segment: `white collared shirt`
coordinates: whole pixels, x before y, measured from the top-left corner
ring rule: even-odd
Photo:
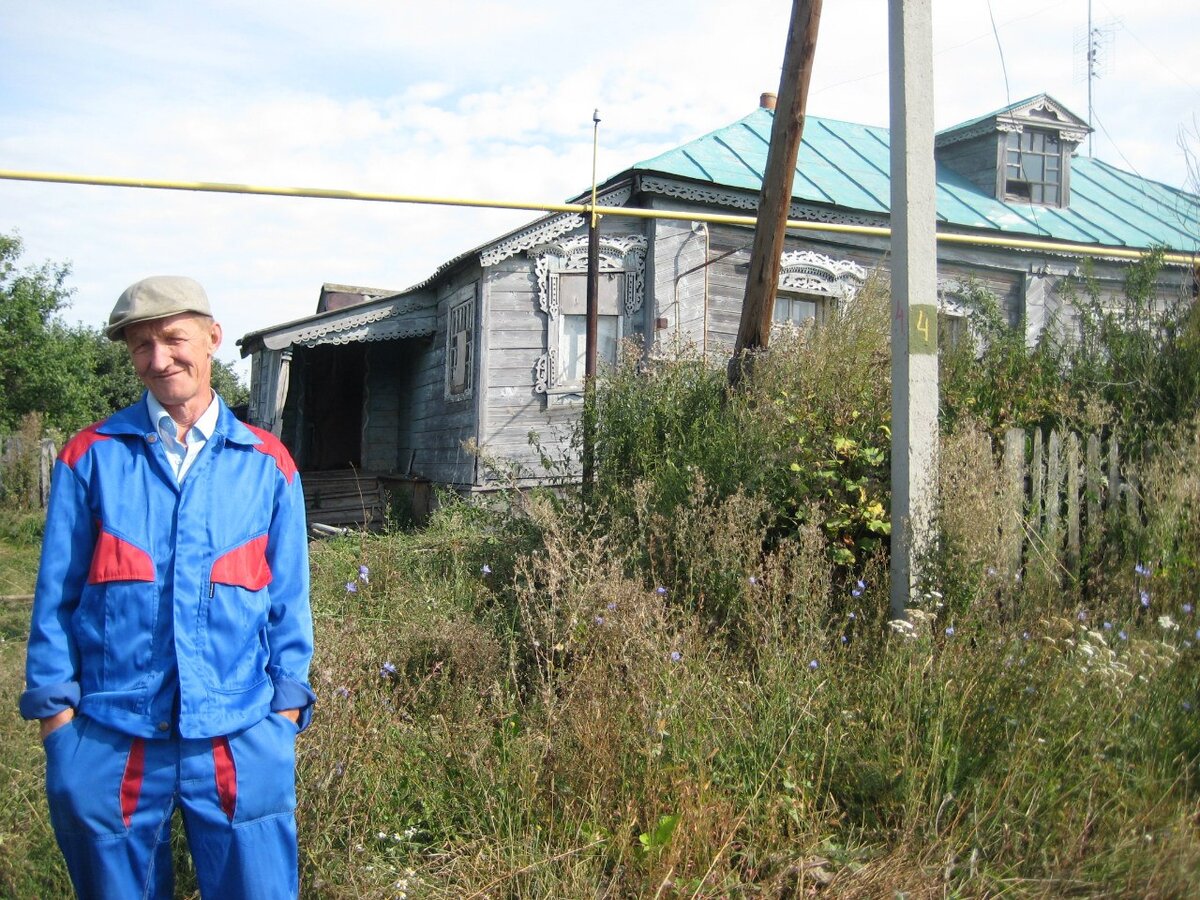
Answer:
[[[182,444],[177,438],[178,426],[167,411],[151,393],[147,392],[147,404],[151,421],[154,422],[168,460],[179,484],[181,482],[215,429],[219,410],[215,392],[206,410],[187,431]]]

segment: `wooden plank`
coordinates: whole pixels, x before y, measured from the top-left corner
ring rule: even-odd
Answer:
[[[1119,450],[1119,440],[1116,431],[1110,436],[1107,459],[1107,473],[1108,477],[1106,505],[1106,514],[1110,522],[1114,522],[1119,511],[1121,494],[1120,479]]]
[[[1101,513],[1104,488],[1101,461],[1101,440],[1099,434],[1093,433],[1088,436],[1086,454],[1087,531],[1089,546],[1098,539],[1101,522]]]
[[[1003,506],[1001,526],[1001,539],[1006,570],[1005,574],[1010,581],[1021,569],[1023,542],[1022,516],[1025,493],[1026,474],[1025,465],[1026,436],[1024,430],[1011,428],[1005,434],[1002,466],[1008,495]]]
[[[1066,499],[1067,521],[1067,566],[1071,572],[1078,572],[1081,549],[1081,537],[1080,458],[1081,454],[1078,434],[1072,431],[1068,435],[1066,445],[1066,480],[1067,484]]]
[[[1059,540],[1059,527],[1060,523],[1063,467],[1062,462],[1062,438],[1058,430],[1054,429],[1050,433],[1047,448],[1047,484],[1044,496],[1045,519],[1043,532],[1052,551],[1057,554],[1060,549]]]
[[[1042,533],[1044,499],[1045,489],[1045,472],[1043,438],[1041,429],[1035,429],[1033,440],[1033,453],[1030,473],[1031,493],[1027,515],[1032,531],[1038,534]]]

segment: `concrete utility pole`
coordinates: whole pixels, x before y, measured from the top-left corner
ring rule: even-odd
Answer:
[[[822,1],[818,0],[794,0],[758,210],[758,215],[738,334],[729,368],[729,381],[735,385],[741,377],[745,352],[766,348],[768,344],[793,185],[796,163],[804,126],[807,95],[811,79]]]
[[[892,406],[892,486],[891,617],[904,619],[916,583],[915,559],[930,545],[936,504],[938,415],[936,200],[935,187],[931,0],[889,0],[891,186]]]

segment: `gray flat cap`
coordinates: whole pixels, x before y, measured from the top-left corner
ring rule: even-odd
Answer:
[[[127,326],[141,322],[164,318],[183,313],[193,313],[213,317],[205,289],[193,279],[181,276],[152,276],[134,283],[121,294],[110,315],[106,332],[111,341],[123,340],[123,331]]]

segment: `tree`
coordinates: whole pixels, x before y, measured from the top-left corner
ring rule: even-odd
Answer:
[[[68,263],[49,263],[22,268],[18,265],[24,245],[18,236],[0,234],[0,432],[15,432],[25,414],[39,412],[46,427],[66,436],[138,400],[143,390],[122,343],[110,341],[100,328],[67,324],[61,316],[70,305],[74,290],[65,284],[71,268]],[[246,403],[249,393],[231,366],[214,359],[213,386],[231,406]]]

